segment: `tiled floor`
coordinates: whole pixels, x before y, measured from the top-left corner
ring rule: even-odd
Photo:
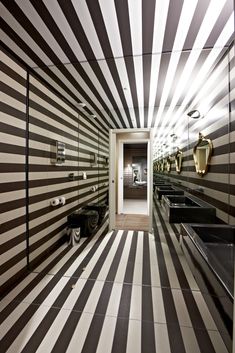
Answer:
[[[160,209],[154,209],[154,234],[140,231],[114,231],[108,234],[104,232],[105,224],[93,238],[85,239],[76,247],[71,248],[65,245],[59,249],[7,295],[1,302],[1,353],[6,352],[17,353],[50,352],[59,353],[63,352],[80,353],[112,353],[228,353],[189,268],[177,240],[178,234],[177,228],[164,222]]]
[[[147,200],[137,199],[124,199],[123,202],[123,214],[139,214],[146,215],[148,214],[147,205]]]

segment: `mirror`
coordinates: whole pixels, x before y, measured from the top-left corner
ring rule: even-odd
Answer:
[[[181,152],[179,148],[177,148],[177,151],[175,155],[175,164],[177,173],[180,173],[182,168],[182,163],[183,155],[182,150]]]
[[[198,141],[193,150],[193,154],[196,171],[200,176],[202,176],[206,174],[208,170],[208,164],[210,160],[213,148],[212,143],[210,139],[205,139],[203,135],[200,132]]]
[[[158,170],[157,169],[157,163],[156,160],[153,164],[153,171],[155,174]]]
[[[166,159],[166,169],[168,173],[171,171],[171,160],[169,155]]]
[[[160,162],[160,171],[163,172],[164,172],[165,166],[165,161],[163,158]]]

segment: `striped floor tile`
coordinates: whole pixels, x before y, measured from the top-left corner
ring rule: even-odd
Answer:
[[[82,240],[78,246],[72,248],[64,245],[48,258],[2,299],[0,306],[1,312],[0,325],[1,352],[18,353],[48,352],[60,353],[64,352],[79,353],[156,353],[228,353],[225,346],[184,257],[178,242],[179,228],[166,222],[160,206],[154,203],[154,234],[134,230],[116,230],[107,234],[105,223],[93,237]]]

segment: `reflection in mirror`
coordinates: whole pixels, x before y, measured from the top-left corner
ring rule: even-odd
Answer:
[[[154,173],[158,172],[158,163],[155,161],[153,164],[153,171]]]
[[[200,176],[202,176],[206,174],[208,170],[208,164],[210,160],[212,152],[213,147],[212,143],[210,139],[205,139],[203,135],[200,132],[198,141],[193,150],[193,154],[196,171]]]
[[[166,169],[168,173],[171,171],[171,160],[169,155],[166,159]]]
[[[165,168],[165,161],[163,158],[160,162],[160,171],[163,172],[164,172]]]
[[[182,151],[178,148],[177,147],[177,151],[175,155],[175,164],[177,173],[180,173],[182,168],[182,163],[183,155]]]

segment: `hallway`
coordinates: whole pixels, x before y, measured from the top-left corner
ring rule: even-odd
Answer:
[[[64,244],[4,298],[1,303],[1,352],[20,353],[46,352],[120,353],[124,352],[133,353],[223,353],[227,352],[219,333],[187,264],[178,242],[178,227],[164,222],[161,209],[154,204],[154,234],[138,231],[115,231],[105,235],[105,223],[93,238],[83,239],[79,246],[71,248]]]

